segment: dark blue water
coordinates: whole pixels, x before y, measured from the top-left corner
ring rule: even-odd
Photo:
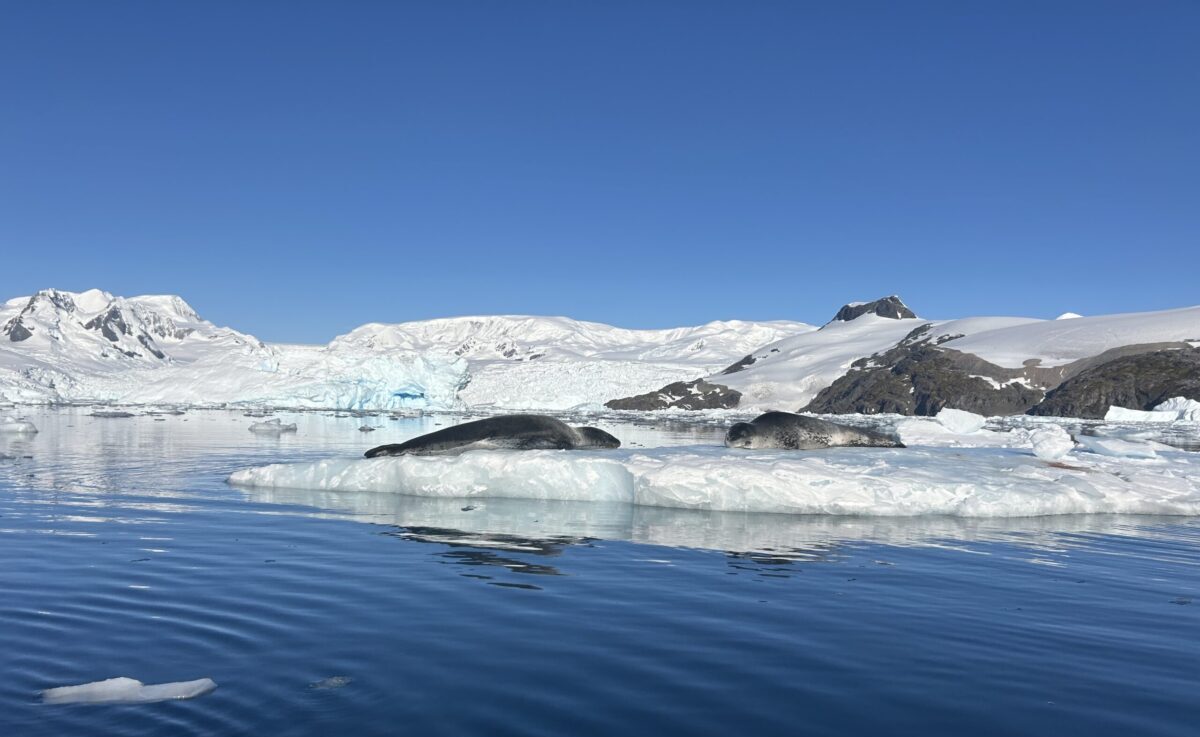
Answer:
[[[443,420],[380,421],[378,433],[359,434],[360,419],[301,416],[297,435],[261,439],[245,431],[250,419],[216,412],[164,418],[101,419],[61,410],[31,415],[43,433],[0,443],[0,567],[0,735],[664,735],[1194,735],[1200,722],[1200,523],[1189,518],[1071,517],[1013,520],[824,518],[704,513],[598,504],[411,499],[388,494],[250,493],[225,486],[223,477],[240,466],[350,452],[426,428]],[[155,683],[212,677],[220,688],[193,701],[135,705],[43,706],[38,690],[115,676]],[[644,444],[698,442],[717,432],[710,428],[624,428],[621,435]]]

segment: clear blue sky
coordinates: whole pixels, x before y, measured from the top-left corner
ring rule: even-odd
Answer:
[[[323,341],[362,323],[479,313],[560,314],[636,327],[688,324],[721,318],[827,320],[841,303],[898,292],[923,316],[1118,312],[1200,304],[1200,2],[1034,2],[520,2],[23,1],[0,2],[0,295],[6,298],[49,287],[183,295],[206,317],[272,340]]]

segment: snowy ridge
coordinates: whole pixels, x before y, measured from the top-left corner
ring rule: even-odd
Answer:
[[[1041,366],[1058,366],[1100,354],[1111,349],[1131,345],[1165,343],[1187,343],[1200,346],[1200,306],[1153,312],[1132,313],[1042,321],[1028,321],[1008,326],[998,326],[982,329],[966,325],[960,320],[938,324],[938,333],[945,335],[961,334],[965,336],[944,342],[945,347],[973,354],[990,362],[1007,368],[1019,368],[1032,361]]]
[[[448,353],[468,359],[514,361],[586,359],[683,363],[713,366],[788,335],[815,330],[812,326],[800,322],[780,321],[767,322],[717,321],[698,326],[652,330],[636,330],[560,317],[500,315],[447,318],[393,324],[369,323],[335,339],[331,346],[352,345],[369,349]]]

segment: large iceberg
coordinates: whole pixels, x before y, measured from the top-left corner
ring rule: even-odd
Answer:
[[[1096,513],[1200,515],[1200,458],[1184,452],[1161,452],[1152,460],[1119,459],[1094,453],[1078,455],[1068,464],[1037,459],[1023,434],[1023,448],[931,448],[885,449],[836,448],[812,454],[789,451],[739,451],[713,446],[615,451],[473,451],[454,457],[339,458],[306,463],[276,464],[237,471],[228,480],[235,485],[254,488],[288,488],[359,492],[388,492],[427,497],[488,497],[621,502],[637,505],[721,511],[836,515],[1006,517]]]

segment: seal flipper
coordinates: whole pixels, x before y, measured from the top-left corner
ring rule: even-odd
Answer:
[[[400,444],[390,444],[378,446],[365,452],[364,457],[369,458],[395,456],[408,454],[404,443]]]
[[[865,442],[861,442],[853,443],[853,445],[863,447],[873,447],[904,448],[906,447],[898,438],[882,432],[861,428],[857,429],[864,437]]]

